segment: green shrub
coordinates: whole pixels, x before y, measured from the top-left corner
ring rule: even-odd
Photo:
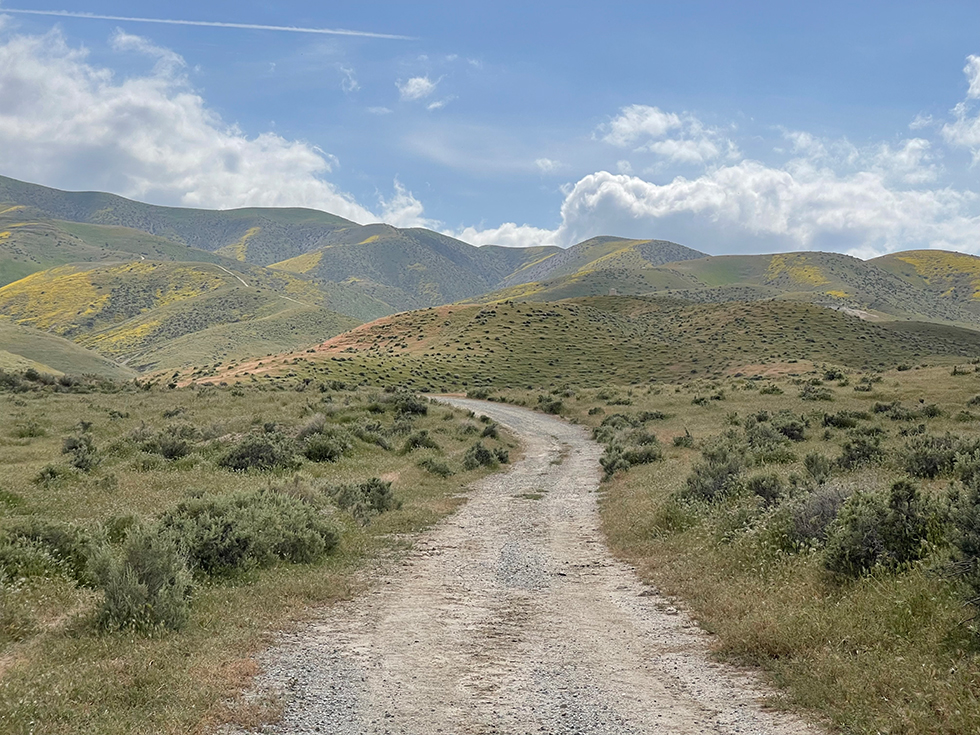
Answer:
[[[826,569],[843,576],[856,577],[877,567],[896,569],[922,558],[928,553],[931,541],[936,541],[939,520],[936,512],[924,500],[915,484],[906,480],[899,480],[892,485],[887,497],[871,493],[855,493],[844,505],[829,532],[824,561]]]
[[[807,454],[804,458],[804,467],[809,477],[818,484],[823,484],[830,478],[833,468],[833,464],[830,458],[816,452],[812,452]]]
[[[37,421],[32,419],[25,422],[18,423],[11,434],[16,438],[36,438],[46,436],[46,430]]]
[[[686,480],[682,495],[686,498],[711,502],[736,492],[740,489],[739,477],[744,467],[743,454],[733,447],[723,444],[718,444],[702,452],[702,461],[695,464]]]
[[[839,488],[828,485],[823,485],[806,495],[784,504],[779,510],[776,524],[783,538],[781,540],[785,549],[791,551],[822,545],[826,541],[828,529],[835,520],[846,499],[846,495]]]
[[[954,550],[955,571],[966,582],[973,605],[980,605],[980,475],[974,475],[962,490],[956,495],[951,516],[953,531],[952,538]],[[973,458],[980,462],[980,453]]]
[[[357,484],[344,484],[331,487],[327,489],[327,493],[341,509],[350,512],[353,517],[362,523],[367,523],[372,516],[391,510],[396,510],[401,507],[401,503],[394,496],[391,489],[391,482],[383,481],[378,478],[372,478],[365,482]]]
[[[491,450],[478,441],[467,450],[463,458],[463,467],[467,470],[473,470],[483,466],[493,468],[498,466],[500,461],[497,455]]]
[[[775,416],[772,422],[773,427],[782,435],[794,442],[800,442],[805,441],[805,432],[807,425],[805,419],[791,415],[783,414]]]
[[[694,438],[686,428],[683,435],[674,436],[672,441],[675,447],[692,448],[694,445]]]
[[[193,573],[205,576],[229,575],[253,568],[266,566],[280,560],[295,563],[312,563],[336,547],[338,540],[337,531],[312,505],[292,495],[271,489],[255,491],[242,491],[227,496],[194,498],[183,501],[160,518],[157,531],[173,539],[186,557]]]
[[[418,416],[427,415],[428,411],[428,405],[427,401],[412,393],[406,392],[398,392],[388,399],[397,414],[401,416]]]
[[[906,443],[903,459],[904,467],[910,476],[920,478],[931,478],[952,473],[958,446],[958,438],[948,433],[943,436],[929,435],[915,436]]]
[[[564,408],[563,402],[559,399],[549,395],[542,394],[538,396],[537,403],[537,409],[545,413],[554,415],[561,414]]]
[[[402,449],[402,453],[407,453],[417,449],[426,448],[439,450],[440,448],[438,444],[429,434],[428,430],[423,429],[413,433],[406,440]]]
[[[99,614],[99,624],[106,629],[130,629],[147,632],[159,628],[178,630],[183,627],[189,616],[189,598],[192,588],[192,579],[184,557],[173,537],[159,534],[153,529],[140,528],[130,534],[119,553],[105,547],[94,556],[92,564],[93,573],[105,595]]]
[[[426,458],[418,462],[419,467],[431,473],[444,478],[451,476],[454,474],[449,465],[444,462],[439,461],[432,458]]]
[[[236,471],[286,469],[294,469],[299,466],[294,444],[280,434],[272,433],[261,435],[249,435],[242,439],[239,443],[227,450],[217,463],[221,466]]]
[[[811,384],[806,384],[801,389],[799,393],[799,399],[806,401],[832,401],[834,397],[833,393],[830,389],[823,387],[818,387]]]
[[[69,462],[71,466],[84,472],[91,471],[99,462],[95,445],[90,434],[83,432],[73,436],[65,437],[63,441],[62,453],[70,456]]]
[[[785,492],[785,484],[777,474],[768,474],[756,475],[746,480],[746,489],[751,493],[763,499],[767,505],[772,505],[776,503],[781,499]]]
[[[842,453],[837,462],[842,468],[850,470],[863,466],[878,464],[884,459],[884,452],[881,446],[880,436],[874,435],[857,435],[845,442],[842,446]]]
[[[481,437],[486,438],[495,439],[499,439],[499,425],[495,423],[491,423],[486,425],[484,429],[481,434]]]
[[[760,395],[782,395],[784,392],[779,386],[773,383],[769,383],[759,390]]]

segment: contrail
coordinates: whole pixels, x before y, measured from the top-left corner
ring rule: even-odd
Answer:
[[[51,10],[31,10],[0,7],[0,13],[25,14],[75,18],[178,25],[226,28],[315,34],[349,36],[396,40],[417,40],[409,36],[341,29],[318,28],[223,22],[132,17],[96,14],[92,13]]]

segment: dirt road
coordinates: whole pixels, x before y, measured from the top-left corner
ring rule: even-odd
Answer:
[[[819,732],[792,718],[762,711],[757,702],[764,693],[752,679],[708,660],[708,637],[609,555],[599,531],[596,498],[599,448],[581,427],[516,407],[452,398],[447,402],[488,415],[515,431],[525,444],[525,459],[476,485],[463,509],[429,533],[404,562],[365,596],[325,612],[322,622],[284,638],[262,661],[266,672],[260,686],[285,698],[285,716],[275,732],[304,733],[431,735],[435,733],[586,733],[590,734],[681,733],[803,734]]]

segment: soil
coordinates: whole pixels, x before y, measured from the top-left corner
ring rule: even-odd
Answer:
[[[791,715],[766,709],[762,701],[771,694],[755,676],[710,660],[710,638],[670,601],[640,582],[632,569],[611,556],[600,533],[597,500],[600,449],[580,426],[517,407],[445,396],[445,402],[489,416],[517,433],[525,446],[522,460],[473,486],[462,509],[427,534],[401,562],[382,574],[367,594],[324,610],[320,620],[282,637],[260,660],[263,671],[252,697],[280,699],[284,716],[266,732],[377,735],[581,733],[596,734],[671,733],[814,734],[821,731]]]

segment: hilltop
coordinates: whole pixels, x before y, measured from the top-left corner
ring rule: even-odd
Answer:
[[[312,349],[228,365],[219,370],[200,369],[182,373],[181,380],[252,380],[259,376],[311,376],[324,379],[378,385],[405,385],[420,390],[450,391],[477,386],[520,387],[570,384],[590,387],[646,381],[671,382],[729,374],[761,375],[804,372],[818,362],[858,369],[881,369],[938,357],[959,358],[980,354],[980,331],[915,322],[873,323],[807,303],[771,302],[700,304],[672,298],[605,297],[576,298],[556,303],[501,302],[490,305],[453,305],[395,315],[367,324],[333,338]]]

